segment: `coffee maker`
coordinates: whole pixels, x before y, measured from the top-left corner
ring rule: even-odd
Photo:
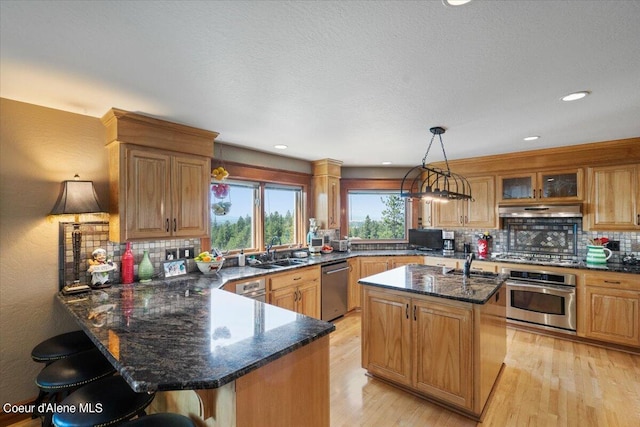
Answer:
[[[443,241],[443,256],[453,256],[455,252],[455,248],[454,231],[444,231],[444,229],[442,233]]]

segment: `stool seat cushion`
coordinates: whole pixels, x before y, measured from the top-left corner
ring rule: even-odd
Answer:
[[[137,418],[137,419],[129,421],[121,425],[123,427],[197,427],[190,418],[179,414],[165,413],[158,413]]]
[[[84,332],[80,330],[54,336],[36,345],[31,352],[31,356],[34,361],[45,363],[64,358],[76,353],[94,348],[94,344]]]
[[[107,426],[117,424],[130,419],[144,410],[151,402],[156,395],[152,393],[135,393],[121,376],[115,375],[88,384],[73,392],[60,403],[61,407],[76,408],[75,412],[58,412],[53,415],[53,424],[58,427],[74,427]]]
[[[115,369],[111,363],[106,359],[98,349],[94,347],[93,349],[78,353],[63,359],[57,360],[43,368],[36,378],[36,385],[42,390],[48,392],[56,392],[78,387],[115,373]]]

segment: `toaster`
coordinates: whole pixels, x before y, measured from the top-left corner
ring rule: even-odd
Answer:
[[[348,240],[331,240],[331,245],[334,251],[341,252],[347,252],[349,248],[348,247]]]

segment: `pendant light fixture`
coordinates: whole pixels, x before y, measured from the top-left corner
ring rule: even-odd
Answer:
[[[449,166],[441,135],[445,133],[445,128],[438,126],[430,128],[432,136],[426,152],[422,160],[422,164],[414,167],[407,172],[401,183],[400,196],[412,199],[420,199],[439,202],[447,202],[450,200],[472,200],[471,189],[468,181],[464,176],[451,172]],[[439,138],[445,160],[446,170],[427,164],[427,158],[433,142],[436,136]]]

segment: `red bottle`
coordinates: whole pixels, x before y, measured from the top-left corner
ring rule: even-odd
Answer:
[[[134,258],[133,254],[131,250],[131,243],[127,241],[126,245],[126,249],[122,257],[121,266],[121,282],[124,284],[128,284],[133,283],[134,279]]]

